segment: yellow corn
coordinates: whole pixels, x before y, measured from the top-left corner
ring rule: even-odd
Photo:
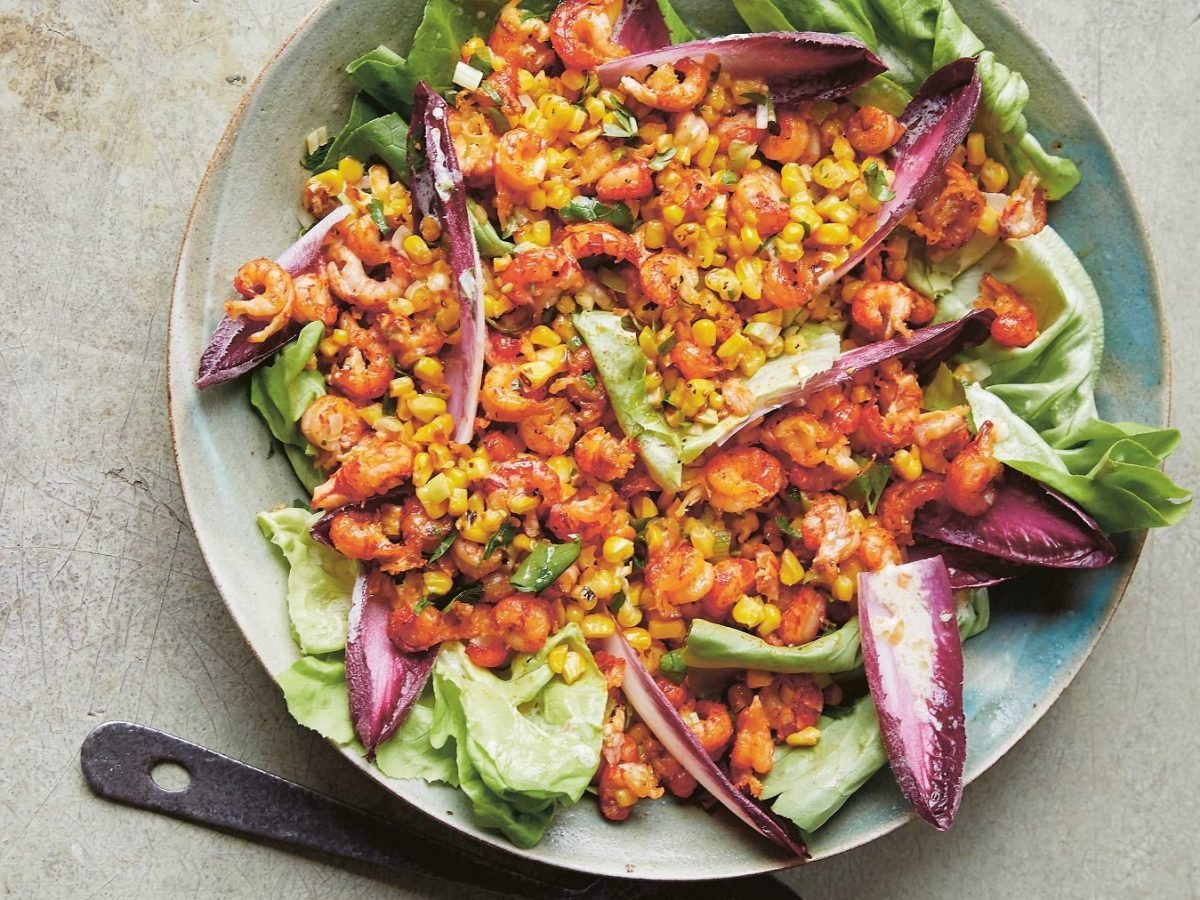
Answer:
[[[791,196],[807,190],[807,186],[803,177],[801,167],[795,162],[785,164],[781,170],[781,182],[784,193]]]
[[[413,436],[414,440],[424,443],[440,442],[445,443],[454,429],[453,419],[447,414],[438,416],[431,422],[417,430]]]
[[[562,183],[558,183],[553,185],[547,193],[547,206],[557,210],[565,206],[573,198],[573,190],[567,185]]]
[[[747,255],[755,253],[762,244],[760,234],[755,226],[746,224],[740,230],[740,238],[744,251]]]
[[[704,318],[696,321],[692,324],[692,335],[694,340],[700,345],[706,347],[711,347],[715,346],[717,335],[715,323],[710,319]]]
[[[578,653],[574,651],[569,651],[563,665],[563,669],[559,676],[568,684],[572,684],[576,681],[584,674],[585,668],[585,664],[582,656]]]
[[[630,599],[620,607],[617,613],[617,620],[621,627],[628,629],[638,626],[642,622],[643,615],[639,607],[634,604]]]
[[[426,571],[423,575],[423,582],[426,593],[441,596],[448,594],[453,585],[453,580],[451,576],[443,572],[437,571]]]
[[[419,487],[424,486],[432,476],[433,469],[432,460],[429,453],[425,452],[417,453],[414,459],[413,484]]]
[[[985,207],[978,223],[978,231],[988,237],[996,237],[999,232],[1000,216],[998,212],[990,207]]]
[[[616,625],[610,616],[599,614],[592,614],[584,617],[581,623],[581,628],[586,639],[601,639],[615,635]]]
[[[774,679],[773,673],[760,670],[755,670],[751,669],[746,671],[746,686],[753,690],[760,689],[769,686]]]
[[[781,611],[779,607],[769,603],[764,605],[763,612],[763,617],[757,629],[759,636],[766,637],[778,629],[781,623]]]
[[[836,160],[827,157],[822,159],[814,166],[812,171],[813,179],[816,183],[827,190],[835,190],[843,186],[847,182],[846,172]]]
[[[412,415],[424,423],[428,423],[438,416],[446,412],[447,406],[445,399],[435,396],[426,394],[414,397],[408,400],[408,406]]]
[[[345,188],[345,179],[337,169],[331,169],[313,176],[309,181],[310,186],[318,187],[329,194],[334,195],[340,194]]]
[[[656,505],[650,497],[646,496],[641,496],[633,505],[635,516],[640,519],[649,519],[658,515],[658,510]]]
[[[733,607],[732,614],[734,621],[749,628],[757,627],[762,622],[764,614],[763,610],[764,604],[758,599],[744,594]]]
[[[442,380],[444,376],[444,368],[442,363],[435,357],[423,357],[414,364],[413,373],[424,381],[431,382],[438,382]]]
[[[452,489],[447,478],[442,472],[430,478],[423,487],[417,489],[416,494],[421,502],[427,504],[438,503],[448,500]]]
[[[892,460],[893,470],[904,480],[910,483],[918,479],[923,471],[923,465],[919,453],[903,449],[895,453]]]
[[[365,171],[363,164],[351,157],[345,157],[338,163],[337,170],[346,183],[354,184],[358,182],[364,177]]]
[[[834,581],[831,592],[835,600],[843,602],[848,602],[854,597],[856,590],[856,586],[855,579],[848,575],[840,573]]]
[[[647,248],[653,250],[661,249],[664,246],[666,238],[666,227],[663,221],[656,220],[647,223],[643,232],[643,240]]]
[[[687,625],[681,618],[672,620],[651,620],[647,627],[650,638],[657,640],[682,640],[687,634]]]
[[[849,229],[845,224],[831,222],[820,225],[815,231],[813,236],[816,242],[822,246],[841,247],[850,243],[851,235]]]
[[[566,608],[566,616],[567,620],[579,624],[586,615],[588,611],[577,603],[573,603]]]
[[[984,163],[980,172],[980,182],[985,191],[996,193],[1004,191],[1008,184],[1009,178],[1009,172],[1004,165],[994,160],[989,159]]]
[[[508,507],[514,514],[521,515],[531,512],[537,508],[539,504],[539,500],[536,496],[520,494],[510,499],[508,503]]]
[[[754,375],[766,362],[766,353],[761,347],[751,346],[741,357],[739,364],[739,368],[743,375],[750,377]]]
[[[513,303],[505,296],[489,294],[485,296],[484,303],[485,315],[490,318],[497,318],[511,311],[514,307]]]
[[[571,652],[568,644],[564,643],[560,643],[551,650],[547,656],[547,664],[551,671],[556,674],[562,674],[568,654]]]
[[[525,238],[532,243],[544,247],[549,246],[551,238],[551,229],[549,220],[541,220],[529,226],[525,233]]]
[[[735,266],[735,273],[745,295],[752,300],[760,300],[762,293],[762,261],[757,259],[743,258],[738,261]]]
[[[665,526],[658,521],[652,521],[647,526],[645,530],[645,539],[649,552],[654,553],[661,549],[666,539]]]
[[[816,745],[819,741],[821,737],[821,731],[813,725],[799,731],[789,734],[785,740],[788,746],[793,747],[811,747]]]
[[[973,132],[968,136],[967,143],[967,160],[968,164],[974,167],[982,166],[987,159],[984,134],[980,132]]]
[[[683,207],[677,204],[669,204],[663,207],[662,214],[664,222],[669,226],[673,228],[681,224],[685,216],[685,211]]]
[[[529,335],[530,340],[533,345],[539,347],[556,347],[562,343],[561,338],[550,328],[544,325],[538,325],[532,329]]]
[[[840,135],[832,142],[831,151],[834,157],[840,161],[852,161],[855,157],[855,151],[847,139]]]
[[[550,363],[542,360],[535,361],[519,365],[520,378],[530,389],[535,390],[545,385],[557,372],[557,368]]]
[[[611,536],[604,541],[602,552],[603,558],[608,562],[615,564],[620,564],[631,558],[634,552],[634,546],[631,540],[617,536]]]
[[[412,234],[405,238],[402,245],[404,250],[412,262],[421,265],[428,265],[432,260],[432,254],[425,240],[418,235]]]
[[[638,627],[625,629],[623,636],[632,648],[640,652],[644,652],[650,649],[652,642],[650,634],[646,629]]]
[[[793,586],[801,582],[805,574],[803,566],[793,552],[789,549],[785,549],[781,555],[780,566],[780,580],[786,586]]]
[[[449,515],[456,517],[463,515],[468,511],[469,494],[464,488],[453,488],[447,506]]]
[[[753,347],[750,341],[742,332],[736,332],[720,345],[716,352],[719,359],[729,362],[739,359]]]

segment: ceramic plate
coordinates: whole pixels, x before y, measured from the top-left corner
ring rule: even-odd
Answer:
[[[284,610],[284,566],[255,528],[255,513],[296,497],[298,487],[282,453],[268,459],[268,433],[250,407],[244,381],[198,393],[192,386],[200,353],[219,318],[236,268],[248,258],[276,255],[296,239],[299,192],[305,174],[298,165],[301,139],[315,126],[342,122],[352,94],[342,69],[346,62],[384,41],[399,51],[409,46],[424,0],[358,0],[321,6],[284,45],[258,79],[219,145],[196,200],[179,261],[170,328],[170,410],[182,487],[199,545],[232,615],[269,673],[284,670],[296,657]],[[1062,153],[1079,161],[1083,184],[1052,211],[1052,223],[1081,257],[1103,299],[1108,339],[1098,403],[1105,418],[1164,424],[1167,404],[1165,334],[1151,259],[1128,186],[1098,125],[1076,91],[1009,13],[983,0],[959,0],[958,11],[989,47],[1028,80],[1032,98],[1026,114],[1043,143],[1062,141]],[[1141,546],[1141,538],[1125,538],[1118,563],[1103,571],[1039,580],[1028,578],[993,592],[991,627],[966,645],[967,781],[980,775],[1032,726],[1076,674],[1118,604]],[[348,750],[345,757],[399,796],[450,826],[509,852],[582,871],[653,878],[707,878],[767,871],[794,863],[723,812],[710,816],[694,804],[649,803],[619,827],[604,822],[592,802],[562,812],[538,847],[519,852],[496,834],[475,827],[459,792],[415,781],[389,780]],[[913,817],[885,768],[809,842],[814,858],[829,857],[887,833]],[[963,809],[972,816],[972,793],[967,790]]]

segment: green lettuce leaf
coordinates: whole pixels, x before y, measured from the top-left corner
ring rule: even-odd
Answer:
[[[257,523],[264,536],[280,549],[288,564],[287,605],[294,637],[305,654],[322,654],[342,650],[345,645],[352,591],[358,568],[358,564],[312,538],[310,528],[321,516],[296,507],[258,514]]]
[[[895,107],[898,88],[912,95],[932,72],[965,55],[978,58],[982,95],[979,123],[992,137],[993,151],[1001,153],[1017,176],[1032,169],[1037,171],[1049,199],[1058,200],[1075,188],[1080,176],[1073,161],[1048,154],[1028,131],[1023,112],[1030,94],[1023,76],[1000,63],[966,25],[948,0],[734,0],[734,6],[754,31],[777,30],[786,21],[794,30],[842,33],[857,38],[873,48],[889,67],[886,85],[877,90],[890,101],[885,108]]]
[[[387,741],[378,746],[375,761],[379,769],[390,777],[404,779],[418,778],[431,782],[443,782],[458,787],[458,772],[453,742],[449,742],[438,749],[434,749],[429,738],[434,722],[435,699],[433,687],[431,683],[412,708],[400,729]]]
[[[407,182],[409,177],[407,158],[408,125],[402,117],[395,113],[389,113],[366,122],[354,129],[343,140],[341,136],[330,151],[330,156],[333,166],[344,157],[352,157],[365,165],[377,159],[385,163],[396,178]]]
[[[968,590],[956,591],[955,595],[957,603],[956,615],[960,638],[965,641],[983,632],[990,623],[990,596],[987,588],[977,588]]]
[[[341,745],[348,745],[356,739],[350,716],[344,662],[340,657],[321,658],[314,656],[305,656],[296,661],[292,666],[274,676],[283,692],[289,712],[298,723]]]
[[[686,641],[684,659],[689,668],[733,668],[785,673],[835,673],[851,671],[862,666],[859,620],[855,617],[837,629],[801,646],[777,646],[749,633],[702,619],[694,619]]]
[[[659,0],[659,6],[667,23],[672,42],[677,44],[693,40],[747,32],[747,26],[731,3],[703,0]]]
[[[300,432],[299,421],[307,407],[326,392],[324,376],[314,368],[306,368],[324,335],[324,326],[319,322],[311,322],[304,327],[297,338],[279,351],[273,363],[255,370],[251,378],[250,398],[252,404],[266,422],[273,436],[283,444],[288,459],[301,483],[310,491],[325,480],[311,461],[316,452]]]

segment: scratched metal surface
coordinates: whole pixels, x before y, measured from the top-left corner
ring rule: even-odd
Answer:
[[[208,155],[248,83],[279,41],[301,20],[311,0],[0,0],[0,115],[7,152],[0,182],[0,280],[6,299],[0,332],[0,895],[17,897],[416,896],[412,890],[92,799],[78,771],[78,744],[97,722],[120,718],[149,723],[383,813],[398,809],[314,735],[288,724],[282,701],[232,625],[199,556],[180,497],[165,418],[164,355],[167,301],[179,239]],[[1195,578],[1200,522],[1154,536],[1111,628],[1078,679],[1032,733],[969,790],[954,831],[943,836],[915,823],[863,849],[787,876],[808,900],[839,897],[1024,896],[1196,896],[1200,891],[1198,685],[1200,630],[1187,580]],[[1096,109],[1130,174],[1157,251],[1175,350],[1175,421],[1192,441],[1170,466],[1183,483],[1200,484],[1200,445],[1195,440],[1200,378],[1189,361],[1200,318],[1192,299],[1196,179],[1200,166],[1200,27],[1197,0],[1010,0]]]

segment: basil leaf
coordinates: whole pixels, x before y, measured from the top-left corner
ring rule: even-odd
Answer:
[[[671,147],[653,157],[648,164],[650,169],[655,172],[662,171],[677,154],[677,148]]]
[[[519,531],[518,527],[506,521],[489,539],[486,543],[483,555],[484,560],[488,560],[497,549],[508,546]]]
[[[634,219],[629,207],[623,202],[608,204],[591,197],[577,196],[570,201],[559,210],[559,214],[564,221],[585,222],[606,222],[627,231],[632,227]]]
[[[427,562],[434,562],[441,558],[450,548],[458,538],[459,532],[452,528],[427,558]]]
[[[782,515],[778,515],[775,520],[782,533],[797,540],[803,540],[803,536],[802,532],[794,528],[786,517]]]
[[[872,161],[863,170],[864,177],[870,196],[878,202],[885,202],[895,198],[896,194],[889,186],[886,175],[876,162]]]
[[[460,586],[456,585],[446,597],[444,601],[439,605],[439,609],[444,610],[455,602],[473,604],[482,598],[484,592],[484,588],[481,582],[472,582]]]
[[[321,172],[326,168],[325,163],[330,149],[333,147],[336,137],[329,139],[310,154],[304,155],[301,161],[301,165],[310,172],[315,173]]]
[[[627,595],[622,591],[618,591],[611,600],[608,606],[611,613],[615,614],[627,603]]]
[[[665,654],[660,658],[659,669],[659,674],[677,684],[681,683],[687,675],[687,667],[684,657],[684,651],[676,649]]]
[[[567,544],[554,544],[550,543],[538,544],[524,560],[510,579],[511,586],[529,593],[539,593],[555,581],[579,557],[581,550],[581,539],[577,539]]]
[[[381,238],[387,238],[391,232],[391,228],[388,224],[384,215],[382,202],[373,197],[369,202],[368,207],[371,218],[379,230]]]
[[[866,506],[869,513],[874,514],[882,494],[887,485],[892,469],[891,464],[875,462],[859,475],[847,486],[845,493],[848,498],[857,499]]]

